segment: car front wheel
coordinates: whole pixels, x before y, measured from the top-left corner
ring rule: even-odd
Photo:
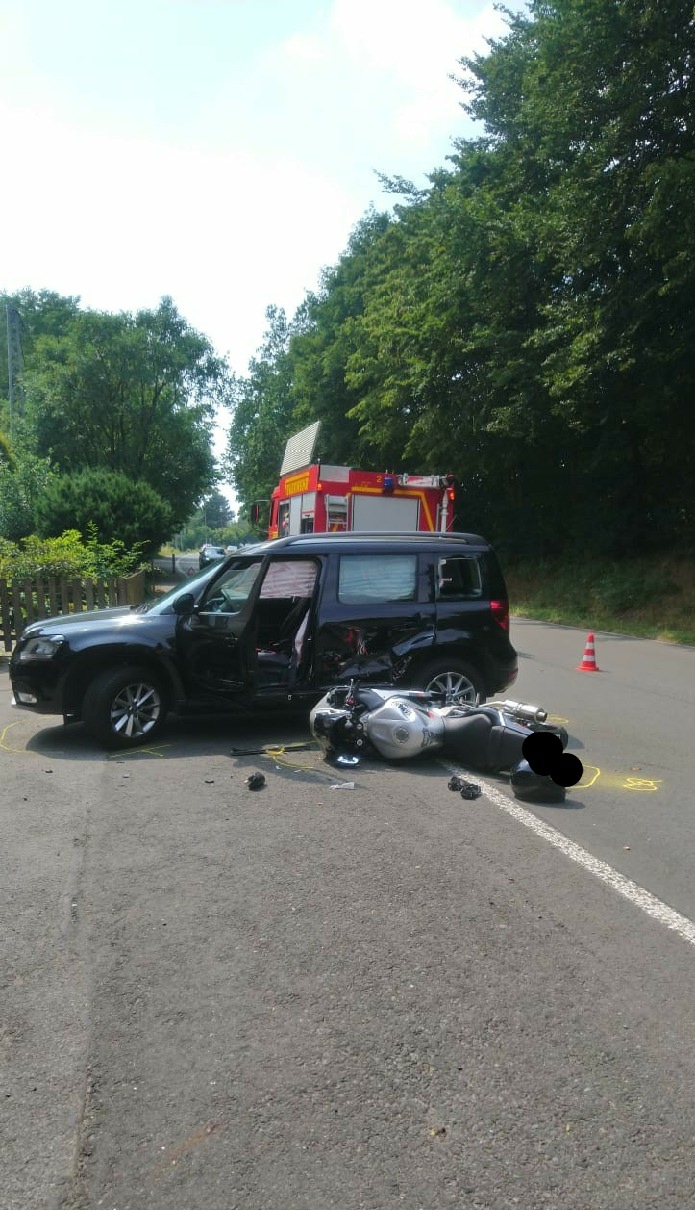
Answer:
[[[166,699],[159,680],[146,669],[135,667],[120,668],[100,673],[88,688],[84,698],[83,719],[88,730],[108,748],[132,747],[153,739],[159,733],[166,714]]]
[[[416,675],[416,687],[431,692],[444,693],[448,702],[458,702],[470,705],[484,704],[486,697],[484,684],[478,671],[466,662],[453,658],[442,658],[425,665]]]

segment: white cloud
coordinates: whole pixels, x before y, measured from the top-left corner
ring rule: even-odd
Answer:
[[[282,45],[282,54],[295,63],[300,65],[321,63],[323,56],[323,50],[320,38],[310,34],[296,34],[287,39]]]
[[[170,293],[184,315],[224,352],[229,351],[237,368],[242,370],[260,342],[265,307],[273,301],[292,311],[315,282],[316,267],[334,260],[355,218],[353,199],[342,188],[287,154],[260,160],[247,150],[216,154],[150,142],[107,138],[51,121],[42,114],[14,112],[12,124],[0,110],[0,121],[13,136],[7,149],[18,168],[14,188],[3,195],[4,230],[24,233],[6,246],[3,262],[3,288],[12,290],[28,285],[81,295],[85,305],[108,310],[134,310],[155,304],[162,294]]]
[[[335,0],[331,20],[332,27],[348,55],[363,66],[395,75],[410,87],[418,88],[418,80],[432,79],[433,74],[444,74],[453,69],[457,58],[468,52],[470,22],[456,13],[451,6],[439,0],[371,0]]]
[[[259,0],[235,3],[233,21],[227,0],[179,0],[178,14],[200,5],[195,22],[184,27],[169,19],[171,0],[160,0],[133,55],[129,38],[137,0],[116,6],[112,41],[81,16],[93,12],[88,0],[66,0],[66,10],[13,7],[0,0],[0,30],[9,49],[0,103],[6,183],[0,198],[0,220],[4,234],[1,288],[46,288],[81,297],[85,306],[111,311],[150,308],[169,293],[184,316],[242,373],[262,339],[265,307],[274,302],[292,313],[307,289],[315,288],[320,268],[337,260],[354,225],[371,201],[386,209],[393,200],[382,195],[373,170],[410,177],[418,182],[449,153],[452,139],[472,132],[460,107],[462,92],[450,78],[462,57],[484,50],[484,36],[499,36],[505,25],[491,5],[481,9],[478,0],[332,0],[299,5],[291,21],[282,0],[267,5],[284,18],[280,35],[271,20],[258,23]],[[190,71],[181,73],[175,53],[188,56]],[[186,28],[190,40],[182,51],[179,28]]]
[[[265,64],[276,79],[295,71],[299,59],[305,71],[298,91],[311,94],[326,116],[333,115],[334,136],[343,140],[350,137],[339,122],[341,98],[348,96],[350,117],[356,149],[360,139],[377,154],[390,159],[383,169],[408,175],[417,156],[423,174],[436,165],[425,157],[438,147],[440,164],[450,149],[452,139],[473,133],[473,127],[461,109],[462,93],[453,76],[461,75],[460,59],[485,51],[485,38],[499,36],[507,27],[492,3],[481,9],[477,3],[453,5],[440,0],[334,0],[327,22],[310,36],[295,35],[273,49]],[[298,100],[296,84],[289,101]]]

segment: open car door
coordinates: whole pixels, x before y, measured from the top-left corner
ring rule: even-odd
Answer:
[[[243,692],[254,693],[256,669],[257,604],[264,567],[270,560],[260,557],[235,559],[222,573],[211,582],[192,613],[182,618],[177,631],[177,640],[188,687],[194,697],[235,697]]]
[[[196,696],[212,696],[219,701],[220,696],[255,695],[257,691],[291,690],[295,682],[297,666],[307,639],[306,628],[319,577],[319,560],[284,553],[236,559],[208,586],[195,611],[181,626],[179,641],[185,650],[185,663],[192,690]]]

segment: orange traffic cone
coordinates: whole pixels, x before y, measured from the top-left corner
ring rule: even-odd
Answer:
[[[582,663],[576,667],[576,670],[583,671],[600,671],[596,662],[594,639],[594,633],[590,632],[587,638]]]

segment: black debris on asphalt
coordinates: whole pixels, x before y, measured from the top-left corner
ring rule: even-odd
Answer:
[[[472,800],[481,796],[482,790],[478,784],[467,781],[457,775],[453,775],[448,782],[448,789],[455,792],[460,792],[462,798]]]
[[[263,774],[259,772],[251,774],[246,778],[246,783],[250,790],[259,790],[265,786],[266,780]]]

